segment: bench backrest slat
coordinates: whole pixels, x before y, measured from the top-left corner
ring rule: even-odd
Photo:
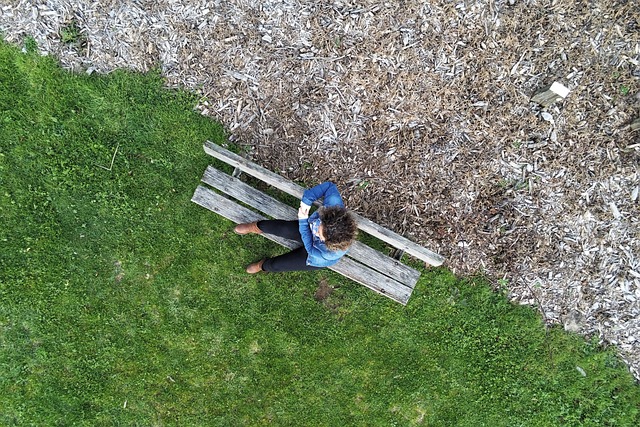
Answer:
[[[249,161],[234,153],[227,150],[220,146],[209,141],[204,142],[204,149],[206,153],[259,179],[270,185],[298,198],[302,197],[304,188],[264,168]],[[359,228],[363,231],[417,258],[435,266],[439,266],[444,262],[444,258],[438,254],[423,247],[361,216],[354,213],[357,219]]]

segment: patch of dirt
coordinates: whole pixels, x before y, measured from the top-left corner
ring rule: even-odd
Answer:
[[[323,302],[328,299],[334,290],[334,288],[330,285],[326,279],[321,279],[318,285],[316,292],[314,294],[314,299],[319,302]]]

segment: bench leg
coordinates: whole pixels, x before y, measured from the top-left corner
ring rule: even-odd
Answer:
[[[404,250],[398,249],[394,249],[391,254],[390,256],[395,259],[399,261],[400,261],[405,252]]]

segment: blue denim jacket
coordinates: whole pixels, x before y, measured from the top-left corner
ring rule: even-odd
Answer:
[[[347,253],[347,250],[341,251],[332,251],[327,248],[324,242],[320,239],[318,230],[321,223],[317,210],[307,219],[299,219],[299,228],[303,243],[308,253],[307,265],[319,267],[327,267],[333,265],[338,262],[341,257]],[[305,190],[302,198],[302,202],[310,206],[318,199],[324,198],[323,202],[324,206],[339,206],[344,207],[343,201],[335,184],[327,181],[312,188]]]

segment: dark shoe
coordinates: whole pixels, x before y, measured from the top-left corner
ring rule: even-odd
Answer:
[[[258,234],[262,234],[262,231],[258,228],[257,223],[258,222],[252,222],[254,223],[249,223],[239,224],[234,228],[234,232],[241,235],[249,234],[253,233]]]
[[[250,274],[255,274],[262,271],[262,267],[266,259],[263,259],[259,261],[251,264],[246,268],[246,272]]]

